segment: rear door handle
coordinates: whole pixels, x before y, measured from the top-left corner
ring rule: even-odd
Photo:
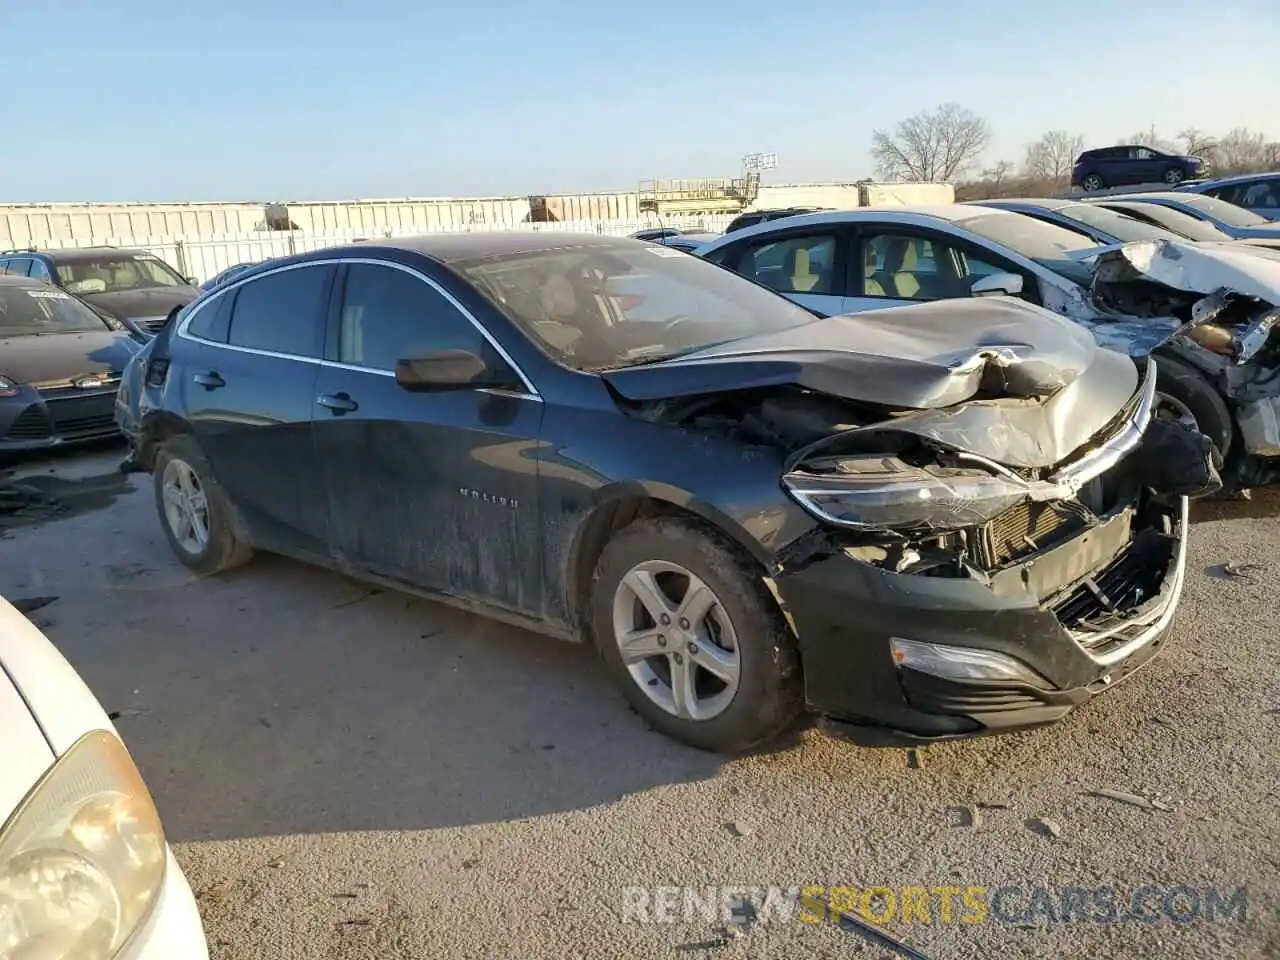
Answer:
[[[204,387],[208,390],[214,390],[225,386],[227,382],[215,371],[195,373],[192,378],[195,383]]]
[[[349,412],[353,412],[358,409],[358,405],[346,392],[335,394],[320,395],[316,401],[319,405],[327,408],[335,415],[342,415]]]

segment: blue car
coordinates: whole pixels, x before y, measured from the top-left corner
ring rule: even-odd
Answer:
[[[1178,190],[1203,195],[1237,205],[1269,221],[1280,221],[1280,171],[1218,178],[1180,186]]]
[[[1071,184],[1087,191],[1093,191],[1116,186],[1162,182],[1172,186],[1201,175],[1205,169],[1204,161],[1195,157],[1167,154],[1149,147],[1138,145],[1123,145],[1084,151],[1076,160],[1072,174]]]

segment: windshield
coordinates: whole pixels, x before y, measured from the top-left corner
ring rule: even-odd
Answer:
[[[990,213],[955,221],[956,226],[992,241],[1055,272],[1077,281],[1086,274],[1071,253],[1100,246],[1092,238],[1068,229],[1017,213]]]
[[[621,242],[615,245],[591,245],[492,258],[459,265],[468,278],[555,359],[575,369],[600,370],[656,361],[734,339],[797,327],[815,321],[814,315],[782,297],[713,264],[676,250],[646,244]]]
[[[1060,215],[1089,226],[1113,236],[1120,242],[1129,242],[1147,240],[1178,240],[1182,239],[1178,234],[1158,226],[1153,225],[1113,210],[1091,204],[1071,204],[1056,210]]]
[[[1133,215],[1149,219],[1174,233],[1193,241],[1214,242],[1230,241],[1230,236],[1209,222],[1175,209],[1152,203],[1139,203],[1132,206]],[[1130,211],[1122,208],[1119,212],[1128,213]]]
[[[1,285],[0,290],[0,337],[14,337],[89,331],[101,331],[107,328],[105,322],[84,304],[64,292],[43,286],[21,286]]]
[[[1211,197],[1198,194],[1188,194],[1183,202],[1204,212],[1215,219],[1234,227],[1246,227],[1271,225],[1266,219],[1231,203]]]
[[[150,256],[105,254],[91,259],[77,259],[58,264],[56,270],[62,285],[71,293],[82,294],[139,290],[188,285],[185,280],[158,258]]]

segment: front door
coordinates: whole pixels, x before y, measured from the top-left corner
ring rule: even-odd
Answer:
[[[985,275],[1000,272],[1022,272],[990,255],[975,251],[967,244],[934,231],[885,224],[863,227],[856,257],[861,267],[854,273],[856,287],[847,299],[847,313],[919,302],[970,297],[973,283]],[[1033,300],[1035,287],[1033,279],[1024,275],[1026,297]]]
[[[513,377],[513,390],[465,389],[434,393],[409,392],[398,385],[393,372],[398,361],[444,349],[465,349],[504,365],[474,322],[426,276],[395,263],[351,262],[344,270],[341,305],[331,324],[326,363],[317,381],[312,413],[317,451],[324,467],[329,506],[332,551],[350,568],[456,596],[477,599],[523,612],[539,611],[541,578],[535,450],[542,418],[542,403]]]
[[[327,501],[311,442],[311,412],[335,267],[325,264],[302,264],[264,275],[207,300],[186,319],[172,342],[172,376],[178,376],[187,418],[218,479],[247,524],[252,541],[268,549],[325,556],[328,550]]]

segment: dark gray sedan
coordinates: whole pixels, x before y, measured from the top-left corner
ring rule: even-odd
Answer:
[[[0,454],[38,449],[115,435],[114,398],[123,368],[140,346],[126,332],[116,329],[77,298],[49,284],[25,277],[0,276]]]

